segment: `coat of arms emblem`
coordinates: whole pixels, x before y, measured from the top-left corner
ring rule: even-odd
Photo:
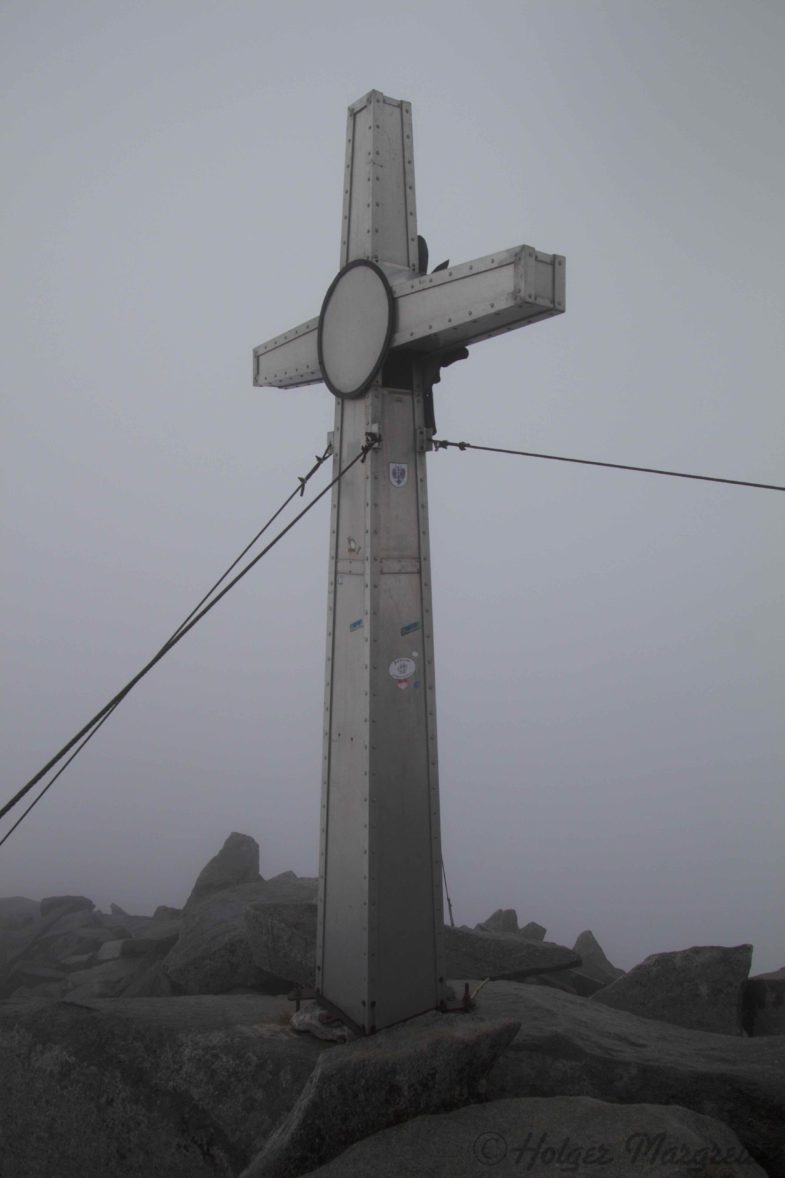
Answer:
[[[390,463],[389,470],[390,480],[393,485],[397,487],[401,487],[405,486],[408,480],[408,464],[404,463]]]

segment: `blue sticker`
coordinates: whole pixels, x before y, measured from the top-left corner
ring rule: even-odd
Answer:
[[[420,622],[416,621],[417,622],[412,622],[402,627],[400,632],[402,636],[404,636],[419,630],[420,628]]]
[[[361,618],[356,620],[351,623],[349,628],[351,632],[355,631],[363,626],[363,619]]]

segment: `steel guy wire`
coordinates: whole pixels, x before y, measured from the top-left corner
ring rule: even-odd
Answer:
[[[147,664],[74,736],[0,809],[0,820],[71,750],[76,749],[68,761],[42,791],[22,816],[0,841],[0,847],[35,805],[44,795],[60,774],[139,681],[263,558],[348,472],[358,462],[364,462],[368,452],[376,446],[379,440],[376,435],[369,434],[365,443],[354,457],[275,537],[210,600],[210,596],[285,507],[295,496],[304,494],[305,485],[327,457],[327,450],[307,475],[299,479],[299,485],[200,602]]]

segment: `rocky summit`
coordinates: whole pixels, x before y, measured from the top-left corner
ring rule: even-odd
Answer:
[[[152,916],[132,915],[114,903],[104,914],[85,896],[0,897],[0,1175],[4,1178],[235,1178],[488,1176],[576,1174],[615,1178],[785,1178],[785,1027],[782,1021],[784,970],[748,979],[752,946],[697,946],[651,956],[626,974],[607,959],[595,935],[587,929],[571,949],[545,939],[546,928],[532,920],[520,927],[516,910],[500,908],[475,928],[445,928],[445,956],[456,1010],[428,1013],[360,1040],[312,1004],[305,1003],[294,1021],[295,995],[314,981],[317,882],[288,872],[265,880],[255,839],[234,832],[199,875],[183,909],[161,903]]]

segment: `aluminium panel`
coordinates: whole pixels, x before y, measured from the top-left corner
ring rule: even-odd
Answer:
[[[537,320],[559,314],[564,310],[564,259],[557,255],[544,254],[526,245],[506,250],[429,275],[407,280],[399,279],[393,284],[397,316],[392,348],[405,347],[425,354],[468,345]]]
[[[562,313],[565,309],[565,258],[561,255],[547,254],[528,246],[522,246],[517,256],[515,278],[516,296],[520,302],[538,303],[555,309],[555,313]]]
[[[371,637],[371,795],[369,851],[373,862],[370,897],[370,987],[378,1027],[434,1007],[440,1002],[442,898],[431,605],[425,455],[417,449],[417,432],[423,417],[421,394],[384,390],[378,415],[381,422],[382,452],[370,455],[375,464],[371,514],[375,544],[371,573],[371,608],[376,621]],[[393,479],[392,471],[406,465],[406,477]]]
[[[437,896],[434,886],[434,861],[438,854],[438,808],[434,809],[430,779],[437,767],[430,762],[428,681],[432,673],[431,648],[421,628],[416,633],[404,634],[413,621],[423,619],[422,586],[420,574],[405,573],[380,576],[375,589],[383,624],[376,636],[378,657],[371,681],[371,730],[373,747],[369,849],[373,866],[371,898],[371,989],[379,1026],[387,1025],[420,1010],[433,1009],[440,1001],[437,921],[441,921],[441,883]],[[391,678],[389,667],[393,660],[406,671],[406,660],[416,665],[408,684]]]
[[[390,98],[377,91],[371,91],[348,110],[341,243],[341,266],[355,259],[365,259],[402,266],[414,271],[417,263],[417,237],[411,109],[409,102]]]
[[[336,410],[335,461],[344,464],[356,454],[371,420],[379,427],[382,443],[334,487],[327,655],[319,929],[317,951],[318,987],[325,1000],[368,1031],[433,1008],[440,1002],[441,872],[433,680],[433,656],[424,454],[417,450],[417,434],[422,418],[422,395],[375,387],[361,400],[340,402]]]
[[[322,378],[318,357],[317,338],[319,319],[316,317],[254,348],[254,386],[293,387],[321,382]]]
[[[368,737],[369,711],[368,670],[368,563],[370,555],[367,504],[367,466],[358,462],[333,489],[325,678],[325,705],[316,976],[317,989],[361,1026],[365,1023],[368,983]],[[333,474],[359,451],[369,427],[367,397],[356,401],[336,400]],[[351,573],[345,571],[345,562],[351,562]]]

